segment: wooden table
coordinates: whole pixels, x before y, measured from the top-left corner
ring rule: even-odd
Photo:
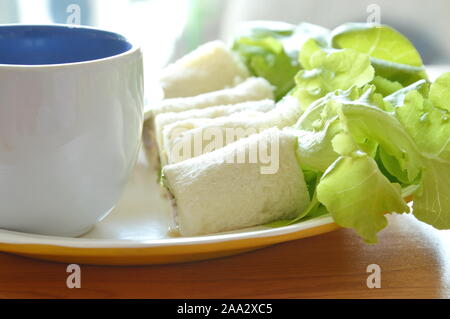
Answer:
[[[0,297],[7,298],[446,298],[450,297],[450,232],[436,230],[415,220],[411,215],[390,217],[390,226],[380,233],[380,242],[376,245],[365,245],[351,230],[343,229],[320,236],[290,242],[231,257],[206,261],[172,265],[137,267],[117,267],[81,266],[81,289],[70,289],[66,287],[67,265],[34,260],[7,254],[0,254]],[[378,264],[381,268],[381,288],[368,289],[366,282],[369,275],[366,271],[369,264]]]

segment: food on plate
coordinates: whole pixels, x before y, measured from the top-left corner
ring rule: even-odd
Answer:
[[[163,90],[165,98],[173,98],[194,96],[200,94],[219,90],[236,85],[246,79],[249,75],[248,71],[241,61],[235,57],[233,53],[228,50],[223,42],[219,41],[213,41],[203,45],[198,48],[164,69],[160,79],[161,86]]]
[[[163,134],[164,128],[169,127],[173,123],[177,128],[182,123],[191,121],[194,119],[198,119],[198,121],[205,121],[208,119],[222,118],[232,114],[247,115],[256,115],[273,110],[275,106],[275,101],[268,99],[264,100],[252,101],[229,105],[222,105],[200,109],[195,109],[183,112],[177,112],[179,113],[172,112],[160,114],[155,117],[154,124],[154,128],[159,154],[164,157],[165,150],[163,143]],[[161,163],[164,165],[165,161],[161,159]]]
[[[269,99],[273,99],[273,88],[268,81],[262,78],[251,77],[242,82],[234,87],[206,93],[192,97],[165,99],[152,108],[148,114],[145,123],[143,133],[143,139],[146,146],[146,152],[151,162],[159,169],[159,151],[160,147],[159,142],[159,137],[167,119],[184,115],[174,115],[173,113],[181,113],[186,111],[206,109],[215,106],[221,106],[221,111],[217,109],[211,111],[209,110],[204,113],[196,111],[194,118],[209,117],[207,118],[218,117],[222,112],[225,115],[234,112],[239,112],[242,108],[259,109],[263,109],[271,102],[265,101],[254,105],[240,103],[251,101],[260,101]],[[228,107],[239,103],[240,105],[226,109]],[[166,115],[164,113],[171,113]]]
[[[301,109],[297,99],[288,96],[277,103],[276,107],[270,111],[265,113],[255,113],[243,112],[213,119],[192,119],[174,123],[165,127],[163,131],[163,140],[162,145],[167,157],[167,161],[162,164],[173,163],[213,151],[237,140],[273,127],[282,128],[293,125],[298,119],[301,113]]]
[[[303,211],[309,204],[309,196],[306,184],[296,156],[296,136],[276,129],[271,129],[259,134],[255,134],[207,154],[175,164],[164,166],[163,171],[163,183],[168,188],[172,198],[175,211],[175,217],[181,234],[185,236],[191,236],[231,230],[244,227],[258,225],[280,219],[292,218]],[[276,173],[264,174],[264,168],[270,169],[271,165],[277,165]],[[263,147],[266,159],[259,157],[258,150]],[[247,159],[240,162],[239,159]]]
[[[247,24],[236,37],[227,54],[224,63],[236,63],[236,68],[252,77],[264,78],[274,90],[275,108],[265,111],[234,109],[227,112],[209,110],[199,104],[205,110],[177,115],[168,115],[159,128],[163,184],[170,192],[176,211],[176,219],[182,234],[188,236],[240,229],[249,226],[262,225],[278,227],[321,216],[331,216],[338,225],[352,229],[369,244],[377,242],[377,233],[387,226],[386,213],[411,213],[419,220],[439,229],[450,229],[450,73],[444,73],[434,81],[430,81],[419,53],[408,39],[397,31],[385,25],[361,23],[348,23],[331,30],[305,23],[296,26],[284,23],[259,21]],[[205,71],[211,63],[209,59],[196,59],[187,72],[179,71],[183,81],[178,81],[176,90],[195,95],[200,83],[208,78],[215,82],[218,77]],[[261,144],[262,155],[267,149],[265,142],[271,140],[270,155],[279,154],[278,169],[263,170],[268,161],[255,162],[256,155],[247,150]],[[245,162],[228,162],[231,153]],[[237,83],[227,75],[229,83],[223,86],[233,86]],[[411,209],[407,202],[411,197],[413,201]],[[222,45],[221,52],[228,50]]]
[[[165,99],[153,107],[149,113],[150,117],[156,117],[158,114],[172,112],[181,112],[190,110],[207,108],[212,106],[236,104],[248,101],[256,101],[266,99],[273,99],[273,88],[267,80],[263,78],[251,77],[235,86],[190,97]]]
[[[299,51],[305,41],[312,37],[324,43],[329,32],[326,28],[307,23],[301,23],[297,26],[283,22],[267,21],[250,21],[241,25],[241,28],[236,36],[232,46],[232,51],[239,55],[239,56],[248,68],[252,75],[265,78],[275,87],[275,99],[278,100],[285,96],[295,85],[295,76],[301,68],[298,58]]]

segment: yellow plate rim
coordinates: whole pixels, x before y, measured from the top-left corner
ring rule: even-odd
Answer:
[[[64,262],[73,261],[79,258],[82,263],[94,264],[125,265],[154,264],[181,262],[206,259],[230,255],[293,240],[315,236],[342,228],[333,222],[326,222],[315,226],[299,230],[257,237],[243,236],[237,237],[233,240],[205,241],[194,243],[186,238],[182,244],[175,245],[171,244],[159,245],[152,243],[148,245],[143,244],[136,246],[123,246],[87,247],[29,243],[0,243],[0,250],[6,252],[42,259]]]

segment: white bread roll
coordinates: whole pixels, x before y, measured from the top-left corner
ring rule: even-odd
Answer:
[[[151,116],[155,117],[158,114],[170,112],[181,112],[196,109],[201,109],[213,106],[235,104],[248,101],[254,101],[266,99],[274,99],[273,88],[269,82],[263,78],[252,77],[233,87],[184,98],[172,98],[163,100],[151,109]],[[210,75],[210,79],[216,77],[211,75]]]
[[[162,114],[170,112],[182,112],[191,110],[208,108],[212,106],[227,105],[232,105],[249,101],[257,101],[269,99],[273,99],[273,88],[268,81],[262,78],[257,78],[253,77],[246,80],[235,87],[218,91],[207,93],[192,97],[182,98],[176,98],[164,100],[152,108],[144,124],[143,137],[145,151],[149,161],[153,164],[155,168],[159,169],[159,158],[158,145],[155,128],[155,118]]]
[[[292,96],[288,96],[276,104],[275,108],[269,112],[256,114],[244,112],[232,114],[230,116],[211,119],[194,119],[181,121],[165,126],[163,133],[161,152],[161,165],[176,163],[217,149],[242,138],[258,133],[273,127],[282,128],[290,126],[296,123],[302,112],[298,100]]]
[[[296,157],[297,138],[286,131],[281,131],[274,128],[238,141],[218,150],[176,164],[168,165],[163,168],[163,182],[170,193],[174,204],[176,222],[180,232],[184,236],[193,236],[233,230],[251,226],[259,225],[280,219],[292,218],[303,211],[308,205],[310,200],[303,174]],[[274,169],[269,173],[262,174],[264,167],[269,167],[268,160],[263,165],[261,156],[256,162],[249,163],[250,153],[255,149],[259,151],[265,145],[271,158],[270,164]],[[234,155],[238,156],[245,155],[246,163],[226,163]]]
[[[162,72],[160,79],[160,84],[164,93],[164,98],[168,98],[187,97],[218,90],[233,86],[240,82],[249,76],[249,72],[243,63],[228,50],[223,42],[219,41],[213,41],[202,45],[195,50],[189,53],[174,63],[166,67]]]
[[[163,128],[167,125],[186,120],[197,119],[211,119],[226,116],[244,111],[252,111],[265,113],[275,108],[275,102],[269,98],[264,100],[244,102],[230,105],[222,105],[210,107],[202,109],[197,109],[181,112],[173,112],[158,114],[154,120],[154,128],[157,142],[159,149],[162,145],[162,138]]]

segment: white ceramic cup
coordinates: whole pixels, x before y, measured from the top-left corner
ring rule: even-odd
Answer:
[[[111,211],[118,200],[134,164],[139,150],[143,119],[143,82],[142,55],[139,48],[118,34],[90,28],[58,25],[39,26],[19,25],[0,26],[0,228],[25,232],[63,236],[77,236],[87,231]]]

